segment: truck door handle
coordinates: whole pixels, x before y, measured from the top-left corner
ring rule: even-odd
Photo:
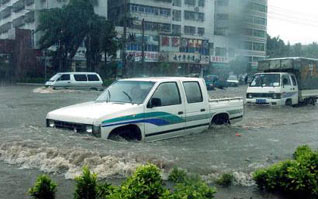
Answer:
[[[203,112],[207,111],[204,109],[199,110],[202,112]]]
[[[66,83],[70,83],[72,82],[68,82]]]
[[[184,112],[183,111],[179,111],[178,114],[178,115],[182,115]]]

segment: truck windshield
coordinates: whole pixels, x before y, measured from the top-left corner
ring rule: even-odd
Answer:
[[[107,102],[126,103],[139,104],[143,103],[143,102],[148,94],[152,88],[154,84],[154,82],[139,81],[117,81],[110,86],[98,97],[96,101],[99,102]]]
[[[278,74],[256,74],[254,77],[253,81],[251,82],[250,87],[279,87],[280,85],[280,75]]]

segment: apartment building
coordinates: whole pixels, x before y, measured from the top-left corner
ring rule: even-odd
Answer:
[[[34,41],[33,46],[37,49],[39,38],[40,40],[41,33],[35,31],[38,25],[39,21],[39,12],[44,9],[48,9],[52,8],[61,7],[66,4],[67,4],[69,0],[0,0],[0,39],[15,39],[15,28],[22,29],[32,30],[32,41]],[[107,0],[99,0],[95,7],[95,12],[100,15],[107,17]]]
[[[248,64],[250,69],[257,67],[257,61],[265,58],[266,54],[267,23],[267,0],[215,0],[215,8],[214,33],[211,39],[214,44],[214,50],[211,54],[211,66],[222,68],[227,66],[229,62],[237,57],[244,57]]]
[[[132,59],[135,64],[141,61],[142,44],[141,40],[143,25],[144,24],[145,60],[149,69],[157,63],[163,63],[168,62],[177,65],[180,71],[185,71],[189,73],[199,72],[202,67],[209,65],[209,56],[210,46],[209,35],[213,34],[213,21],[209,20],[213,17],[214,2],[210,0],[109,0],[108,5],[109,10],[108,15],[109,20],[113,21],[119,27],[123,27],[125,16],[128,20],[127,39],[127,51],[128,57]],[[125,8],[127,11],[125,15]]]

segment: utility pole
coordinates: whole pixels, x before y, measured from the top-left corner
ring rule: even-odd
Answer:
[[[122,49],[123,47],[122,52],[122,63],[123,61],[122,70],[122,76],[126,77],[127,65],[126,67],[127,63],[126,56],[127,38],[127,0],[124,0],[124,16],[123,27],[124,25],[123,30],[123,44]]]
[[[143,74],[144,76],[146,71],[145,66],[145,21],[146,20],[142,19],[142,64]]]

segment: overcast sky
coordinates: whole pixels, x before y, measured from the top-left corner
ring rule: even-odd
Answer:
[[[268,0],[268,34],[272,36],[278,36],[282,39],[287,43],[288,41],[292,44],[300,42],[306,44],[314,42],[318,42],[318,0]]]

